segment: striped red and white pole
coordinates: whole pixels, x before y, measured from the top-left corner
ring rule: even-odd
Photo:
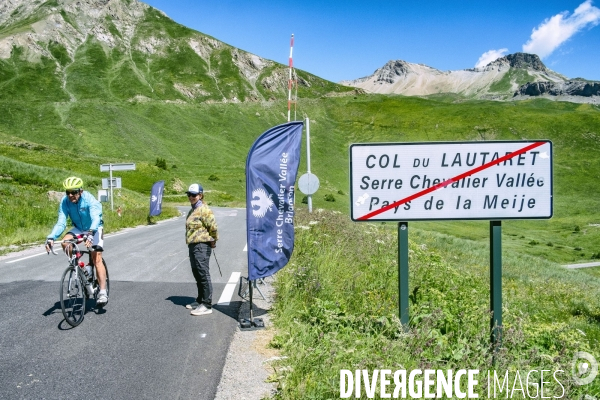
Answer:
[[[291,97],[293,83],[292,79],[293,59],[292,55],[293,55],[294,34],[292,34],[291,37],[290,47],[289,64],[289,71],[288,92],[288,110],[287,121],[290,122]]]

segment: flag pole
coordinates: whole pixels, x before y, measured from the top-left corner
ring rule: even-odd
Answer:
[[[293,60],[292,55],[293,53],[294,35],[293,33],[291,36],[290,48],[289,63],[289,70],[288,91],[288,105],[287,122],[290,122],[291,100],[292,101],[291,95],[292,91],[293,81],[292,75],[293,65]]]
[[[250,322],[251,326],[254,326],[253,309],[253,281],[249,281],[249,295],[250,315]]]
[[[306,138],[307,146],[307,170],[309,182],[309,188],[310,186],[310,178],[311,174],[310,163],[310,122],[308,116],[306,119],[306,134],[307,132]],[[308,207],[309,213],[312,213],[312,195],[308,193],[307,197],[308,201]]]

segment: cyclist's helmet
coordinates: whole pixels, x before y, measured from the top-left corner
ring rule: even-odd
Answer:
[[[70,177],[69,177],[64,180],[63,185],[64,189],[69,190],[81,189],[83,185],[83,183],[82,179],[74,176]]]

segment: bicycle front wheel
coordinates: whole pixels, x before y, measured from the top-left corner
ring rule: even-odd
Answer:
[[[74,266],[69,266],[64,272],[61,280],[60,299],[62,312],[66,322],[71,326],[75,327],[81,323],[84,317],[86,304],[85,287],[81,279],[81,273],[76,273]]]

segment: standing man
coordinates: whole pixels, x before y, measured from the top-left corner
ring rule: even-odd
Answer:
[[[190,185],[186,193],[191,205],[191,209],[188,213],[186,220],[186,240],[189,250],[189,255],[192,272],[196,281],[198,293],[196,301],[186,306],[186,308],[191,309],[191,315],[199,316],[212,313],[212,286],[209,268],[209,261],[212,249],[216,247],[216,242],[218,238],[217,226],[213,212],[210,209],[203,201],[203,189],[200,184],[196,183]]]
[[[62,239],[68,240],[73,238],[78,235],[89,235],[85,244],[88,249],[91,249],[91,259],[94,264],[100,286],[100,291],[97,298],[97,307],[102,307],[107,304],[108,300],[106,288],[106,270],[102,260],[103,244],[103,234],[102,205],[92,194],[82,189],[83,185],[82,179],[73,176],[64,180],[63,184],[66,194],[61,200],[58,211],[58,220],[51,233],[47,236],[46,249],[49,252],[55,240],[66,228],[67,217],[69,217],[73,226]],[[61,243],[64,251],[66,248],[67,244]]]

